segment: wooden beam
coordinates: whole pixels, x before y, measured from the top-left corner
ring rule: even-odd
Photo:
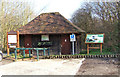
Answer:
[[[17,31],[17,48],[19,48],[19,31]],[[19,55],[19,50],[17,50],[18,54],[16,55]]]
[[[8,31],[7,33],[7,56],[9,56],[9,51],[8,40]]]
[[[100,44],[100,51],[102,54],[102,44]]]
[[[87,44],[87,54],[89,54],[89,44]]]
[[[100,49],[101,54],[102,52],[102,42],[99,47],[89,47],[89,42],[87,45],[87,54],[89,54],[89,49]]]
[[[95,49],[100,49],[100,47],[90,47],[88,48]]]

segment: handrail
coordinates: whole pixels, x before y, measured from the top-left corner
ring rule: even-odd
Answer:
[[[43,54],[45,57],[45,53],[47,49],[48,51],[48,56],[49,54],[49,48],[15,48],[15,52],[14,50],[15,56],[15,60],[17,60],[17,50],[23,50],[23,55],[25,59],[25,50],[29,50],[29,56],[30,58],[31,56],[31,51],[30,50],[36,50],[37,52],[37,60],[39,60],[39,50],[43,50]]]

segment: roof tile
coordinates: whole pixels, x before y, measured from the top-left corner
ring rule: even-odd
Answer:
[[[84,31],[75,25],[73,24],[64,17],[59,13],[58,12],[54,12],[52,13],[45,13],[41,14],[34,19],[30,22],[24,26],[23,26],[20,28],[18,30],[20,34],[41,34],[46,33],[47,34],[52,33],[56,34],[54,33],[75,33],[86,32]]]

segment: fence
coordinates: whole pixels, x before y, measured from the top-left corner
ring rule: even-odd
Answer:
[[[37,60],[39,60],[39,50],[43,50],[43,56],[45,56],[45,53],[47,49],[48,51],[48,56],[49,54],[49,48],[15,48],[15,52],[14,50],[15,56],[15,60],[17,60],[17,50],[23,50],[23,56],[25,59],[25,50],[29,50],[29,57],[31,57],[31,50],[33,50],[37,51]]]

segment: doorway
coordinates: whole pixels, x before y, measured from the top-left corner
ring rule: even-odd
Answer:
[[[62,35],[61,38],[61,53],[62,55],[71,54],[71,46],[70,39],[69,35]]]
[[[32,46],[32,44],[31,35],[25,35],[24,39],[25,47],[26,48],[31,48]],[[25,53],[28,54],[29,54],[29,50],[25,50]]]

